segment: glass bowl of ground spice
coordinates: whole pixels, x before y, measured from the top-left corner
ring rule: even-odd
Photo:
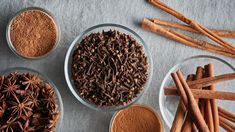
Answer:
[[[44,9],[37,7],[31,7],[22,10],[15,14],[10,20],[7,26],[6,32],[6,36],[8,44],[10,48],[16,55],[21,57],[25,59],[39,59],[48,56],[57,46],[59,42],[60,38],[60,29],[58,24],[54,16],[48,11]]]
[[[66,81],[73,95],[83,104],[93,109],[100,111],[114,111],[126,108],[137,101],[149,86],[152,75],[152,60],[148,49],[142,38],[137,33],[126,27],[115,24],[102,24],[90,28],[80,34],[73,42],[68,50],[65,60],[65,66],[64,68]]]
[[[115,113],[110,121],[109,132],[162,132],[164,131],[163,124],[163,123],[160,116],[159,115],[155,110],[150,107],[146,105],[140,104],[135,104],[126,109],[121,110]]]
[[[22,68],[16,67],[18,68],[11,68],[1,72],[0,73],[0,131],[45,131],[58,131],[62,125],[63,111],[63,105],[61,97],[59,92],[56,87],[50,79],[38,72],[31,69],[26,68]]]

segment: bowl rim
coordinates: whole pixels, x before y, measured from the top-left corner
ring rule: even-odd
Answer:
[[[55,84],[51,81],[51,79],[45,75],[40,72],[37,71],[33,69],[24,67],[11,67],[4,70],[2,70],[1,69],[0,74],[3,75],[9,74],[13,72],[25,73],[30,72],[28,73],[33,74],[38,76],[44,81],[48,81],[46,82],[50,84],[50,86],[51,84],[56,94],[56,97],[58,101],[59,113],[60,118],[55,128],[55,130],[60,130],[62,125],[64,115],[64,111],[63,102],[61,95],[58,89]]]
[[[160,124],[161,129],[160,132],[163,132],[164,130],[164,126],[163,121],[160,115],[156,110],[149,106],[145,104],[141,103],[140,104],[138,103],[139,104],[134,104],[128,108],[135,107],[142,107],[147,109],[154,113],[154,114],[158,120]],[[113,122],[118,114],[124,110],[120,110],[120,111],[115,112],[112,117],[109,124],[109,132],[113,132],[112,131]]]
[[[170,69],[164,77],[164,78],[161,84],[159,92],[159,106],[161,115],[163,118],[163,120],[166,124],[169,129],[171,127],[170,123],[167,119],[167,118],[164,113],[164,107],[162,103],[164,94],[163,91],[165,90],[162,90],[167,80],[171,73],[181,66],[181,65],[190,60],[200,58],[206,58],[215,60],[221,62],[226,65],[230,68],[231,68],[231,70],[235,71],[235,68],[229,63],[225,60],[215,56],[209,55],[195,55],[197,56],[192,56],[184,59],[178,62],[172,67]]]
[[[59,44],[61,37],[61,31],[60,26],[56,18],[49,10],[39,7],[34,6],[32,7],[28,7],[20,10],[15,13],[9,20],[7,24],[6,31],[6,38],[8,46],[15,55],[23,59],[28,60],[37,60],[42,59],[48,56],[56,49]],[[49,17],[55,25],[57,34],[56,37],[56,41],[52,49],[46,53],[40,56],[35,57],[31,57],[25,56],[24,55],[19,53],[15,48],[11,40],[10,32],[12,22],[14,21],[17,16],[24,12],[30,11],[34,11],[33,10],[39,11],[43,13]]]
[[[151,53],[150,53],[148,48],[145,42],[144,41],[136,32],[129,28],[122,25],[111,23],[102,23],[104,24],[99,24],[91,27],[85,30],[77,36],[68,49],[65,57],[64,68],[64,72],[66,81],[68,86],[74,97],[84,105],[92,109],[97,111],[108,112],[112,112],[120,110],[128,107],[138,101],[143,94],[150,86],[150,85],[152,78],[152,74],[153,70]],[[149,66],[148,73],[148,79],[145,84],[144,89],[143,91],[139,93],[139,95],[135,98],[134,98],[132,102],[128,104],[123,106],[119,106],[118,108],[110,108],[98,107],[95,105],[91,103],[90,103],[78,95],[74,87],[73,88],[72,78],[70,81],[69,68],[69,64],[70,58],[73,53],[72,50],[73,52],[74,47],[79,43],[76,43],[80,40],[82,40],[85,35],[93,30],[100,28],[104,28],[106,27],[110,27],[110,29],[115,28],[113,29],[117,28],[121,29],[127,32],[132,34],[133,36],[132,37],[139,42],[140,45],[143,46],[145,53],[147,57]]]

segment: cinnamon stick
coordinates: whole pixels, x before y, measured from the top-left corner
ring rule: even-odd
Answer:
[[[202,114],[203,118],[205,118],[205,100],[201,98],[200,100],[199,98],[199,105],[200,111]]]
[[[187,24],[196,30],[197,30],[203,34],[204,35],[208,37],[222,46],[227,48],[229,50],[233,51],[235,54],[235,47],[231,44],[227,42],[222,39],[217,35],[208,29],[201,25],[199,23],[188,18],[182,14],[175,10],[163,3],[159,0],[149,0],[150,3],[166,12],[170,14]]]
[[[220,116],[219,117],[219,121],[223,122],[224,123],[235,131],[235,126],[225,118]]]
[[[212,77],[208,77],[201,79],[193,81],[188,81],[187,83],[191,88],[196,87],[206,87],[216,83],[222,82],[230,80],[234,80],[235,78],[235,73],[227,73],[229,74],[224,74]],[[165,87],[165,89],[176,89],[176,87],[174,86],[168,86],[170,87]]]
[[[205,99],[205,117],[204,117],[207,124],[211,132],[214,132],[214,124],[212,110],[211,106],[211,102],[208,98],[206,101]],[[208,76],[212,74],[208,72],[210,72],[207,66],[205,66],[205,75],[206,77],[210,77],[211,76]],[[206,88],[207,89],[210,91],[211,91],[211,87],[210,89],[211,86],[210,86]]]
[[[219,117],[219,122],[220,126],[224,128],[226,131],[230,132],[234,132],[235,130],[234,126],[224,118],[223,117]]]
[[[220,107],[218,107],[219,114],[222,118],[223,117],[229,120],[230,120],[230,121],[235,123],[235,114],[232,113]]]
[[[228,100],[235,101],[235,93],[231,92],[219,91],[203,90],[197,89],[191,89],[193,96],[198,99],[213,99]],[[176,90],[178,89],[172,88],[165,88],[164,90],[164,94],[167,96],[179,95],[178,91]]]
[[[212,115],[213,119],[214,129],[215,132],[219,132],[219,116],[218,112],[217,103],[215,99],[211,99],[210,101],[211,105]],[[214,68],[213,64],[208,64],[207,66],[206,64],[206,69],[208,69],[208,73],[209,77],[213,77],[214,75]],[[212,84],[209,88],[210,90],[215,91],[215,86],[213,85]]]
[[[211,44],[201,40],[194,39],[191,37],[180,33],[163,27],[159,25],[155,24],[149,20],[145,18],[142,22],[142,28],[143,28],[147,30],[161,34],[163,36],[171,39],[186,45],[189,46],[197,48],[211,52],[223,55],[229,57],[235,58],[235,53],[222,47]]]
[[[182,128],[182,132],[191,132],[194,128],[194,124],[191,119],[189,112],[188,112],[186,116],[186,118]],[[203,76],[203,68],[201,67],[197,67],[195,79],[193,80],[197,80],[202,78]],[[196,99],[197,104],[198,103],[198,99]],[[199,89],[201,88],[196,88]]]
[[[183,78],[183,77],[180,71],[177,71],[177,73],[172,73],[172,77],[174,81],[175,82],[179,92],[182,100],[183,100],[184,104],[189,110],[189,111],[192,115],[192,118],[194,122],[198,129],[205,132],[209,132],[209,130],[201,114],[198,106],[191,92],[189,87],[186,82]]]
[[[184,117],[185,115],[186,109],[181,99],[180,98],[179,102],[175,116],[173,121],[172,126],[170,130],[170,132],[181,132],[181,129],[184,121]],[[193,75],[189,75],[187,78],[188,82],[190,80],[193,80]]]
[[[156,24],[162,25],[163,26],[167,26],[180,29],[196,33],[201,33],[197,30],[196,30],[193,28],[187,25],[178,23],[176,22],[172,22],[156,18],[152,20],[154,21],[153,22]],[[235,36],[235,31],[226,30],[218,29],[208,29],[210,30],[214,33],[221,37],[223,37],[234,38]]]

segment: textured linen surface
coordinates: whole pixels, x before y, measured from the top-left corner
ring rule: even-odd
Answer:
[[[146,31],[140,28],[139,23],[144,17],[151,18],[159,18],[167,20],[177,21],[175,18],[156,8],[151,5],[144,0],[0,0],[0,71],[12,67],[27,67],[37,70],[50,78],[56,85],[61,93],[64,105],[64,115],[63,124],[60,131],[63,132],[108,132],[110,120],[112,116],[112,113],[104,113],[94,111],[86,107],[76,100],[70,91],[66,83],[64,76],[64,60],[67,49],[75,38],[80,33],[91,26],[103,23],[117,23],[129,27],[139,34],[145,41],[148,46],[153,58],[153,79],[149,88],[139,102],[149,105],[159,112],[158,95],[160,85],[165,75],[172,66],[181,60],[188,57],[196,55],[213,55],[223,59],[235,66],[235,60],[227,57],[213,54],[208,52],[185,46],[152,33]],[[34,61],[24,60],[14,55],[7,46],[5,35],[5,31],[8,20],[18,11],[24,8],[33,6],[43,7],[53,13],[60,24],[61,32],[61,40],[57,48],[50,56],[43,59]],[[210,28],[221,28],[235,30],[235,21],[234,17],[235,13],[235,0],[162,0],[162,1],[193,19]],[[231,42],[235,44],[234,39],[227,39]],[[169,129],[165,126],[165,130],[169,132]],[[200,38],[201,36],[193,34],[196,37]]]

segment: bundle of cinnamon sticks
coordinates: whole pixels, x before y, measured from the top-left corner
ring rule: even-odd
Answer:
[[[235,31],[224,30],[214,29],[209,29],[203,26],[197,22],[188,18],[179,12],[173,9],[165,4],[159,0],[148,0],[150,3],[175,17],[185,23],[186,24],[180,24],[175,22],[171,22],[162,20],[156,18],[151,20],[144,18],[142,22],[142,28],[159,34],[163,36],[189,46],[197,48],[211,52],[223,55],[229,57],[235,58],[235,46],[232,44],[222,39],[221,37],[235,38]],[[167,27],[179,28],[180,29],[192,32],[199,33],[206,36],[218,44],[218,45],[210,43],[206,41],[194,38],[190,36],[176,31]]]
[[[174,81],[176,86],[173,86],[164,88],[164,92],[166,96],[170,96],[175,95],[180,96],[180,100],[178,106],[171,130],[171,132],[196,132],[197,130],[200,132],[219,132],[220,128],[219,126],[230,132],[235,132],[235,125],[232,124],[235,123],[235,114],[232,113],[218,106],[216,99],[219,99],[235,101],[235,93],[223,91],[217,91],[214,85],[215,83],[222,82],[229,80],[235,80],[235,73],[226,74],[217,76],[214,76],[214,67],[211,63],[202,67],[197,67],[196,74],[189,74],[186,80],[183,78],[183,74],[179,70],[175,73],[172,73],[172,77]]]

